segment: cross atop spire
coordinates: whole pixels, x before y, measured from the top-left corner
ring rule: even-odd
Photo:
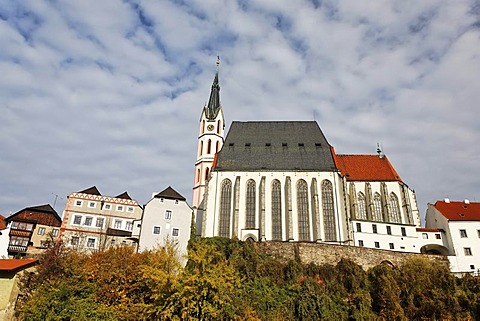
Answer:
[[[208,104],[205,108],[206,115],[207,119],[211,120],[215,119],[220,109],[221,109],[219,91],[220,93],[220,88],[218,80],[218,75],[220,60],[219,56],[217,56],[216,66],[216,70],[214,80],[211,88],[211,92]]]

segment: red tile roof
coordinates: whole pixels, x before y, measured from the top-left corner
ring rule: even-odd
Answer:
[[[7,226],[5,221],[5,217],[2,215],[0,215],[0,230],[6,229]]]
[[[347,179],[349,181],[402,181],[400,177],[391,164],[385,155],[381,158],[377,155],[343,155],[333,154],[334,156],[336,166]]]
[[[11,271],[30,266],[38,262],[38,260],[34,259],[0,259],[0,270],[3,271]]]
[[[480,203],[468,203],[460,201],[451,201],[447,202],[443,201],[437,201],[434,206],[443,216],[449,220],[454,221],[480,221]]]

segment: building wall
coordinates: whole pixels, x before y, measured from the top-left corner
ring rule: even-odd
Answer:
[[[438,263],[448,265],[449,262],[446,256],[436,255],[428,255],[364,248],[355,246],[344,246],[331,244],[317,243],[264,242],[254,244],[258,249],[278,259],[292,260],[299,258],[302,263],[307,264],[312,262],[318,264],[337,264],[342,258],[349,259],[362,266],[365,270],[383,262],[387,262],[396,266],[401,264],[410,257],[424,257],[433,260]]]
[[[300,180],[304,180],[308,187],[308,209],[310,240],[320,241],[325,240],[325,235],[321,187],[322,181],[327,180],[332,183],[334,203],[333,203],[335,222],[336,242],[348,241],[349,237],[343,180],[338,173],[332,172],[222,172],[214,171],[211,178],[208,182],[206,198],[206,213],[202,227],[202,235],[208,237],[219,235],[218,224],[222,183],[225,179],[229,179],[232,184],[231,215],[231,237],[236,236],[242,240],[251,237],[255,240],[272,240],[272,197],[271,188],[273,180],[278,180],[281,185],[281,196],[282,240],[299,240],[299,230],[297,194],[297,185]],[[255,228],[246,229],[246,210],[247,184],[248,180],[255,180],[256,201],[255,215],[256,219]],[[286,192],[287,181],[290,181],[291,207],[287,205]],[[264,187],[264,203],[261,195],[262,183]],[[286,224],[291,217],[291,224]],[[317,220],[317,225],[312,223]]]
[[[5,271],[0,271],[0,321],[5,320],[14,320],[14,310],[16,301],[18,296],[20,292],[19,285],[19,280],[24,273],[30,273],[35,271],[36,267],[32,266],[34,267],[29,267],[20,271],[13,272]]]
[[[9,242],[10,224],[8,224],[6,229],[0,230],[0,259],[4,259],[8,258],[8,248]]]
[[[184,201],[164,198],[152,198],[145,206],[141,223],[139,246],[139,251],[150,250],[164,246],[166,241],[170,240],[177,244],[178,253],[181,257],[186,254],[187,247],[190,236],[192,215],[192,210],[188,204]]]
[[[90,250],[113,245],[131,245],[136,246],[136,242],[130,239],[131,233],[133,229],[133,221],[141,218],[142,210],[138,203],[134,200],[78,193],[72,193],[68,198],[66,206],[64,211],[62,225],[60,232],[63,239],[70,245],[82,250]],[[107,233],[109,228],[119,233]],[[78,237],[78,244],[72,243],[73,239],[77,240]],[[94,240],[93,246],[89,240]]]

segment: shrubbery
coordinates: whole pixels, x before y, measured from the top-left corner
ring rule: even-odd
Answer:
[[[254,244],[221,238],[195,240],[189,244],[188,264],[181,267],[173,245],[152,251],[136,253],[129,247],[117,247],[87,255],[70,250],[59,243],[53,245],[44,256],[36,274],[24,280],[23,287],[27,297],[18,306],[17,313],[20,319],[27,320],[391,320],[475,320],[480,310],[480,278],[470,276],[458,279],[451,275],[446,267],[421,258],[411,259],[402,266],[377,265],[367,272],[350,260],[341,260],[336,266],[328,265],[303,264],[298,261],[281,262],[255,250]]]

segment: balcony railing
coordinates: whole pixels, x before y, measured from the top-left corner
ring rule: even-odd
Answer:
[[[27,246],[17,245],[9,245],[8,248],[8,252],[25,253],[27,250]]]

